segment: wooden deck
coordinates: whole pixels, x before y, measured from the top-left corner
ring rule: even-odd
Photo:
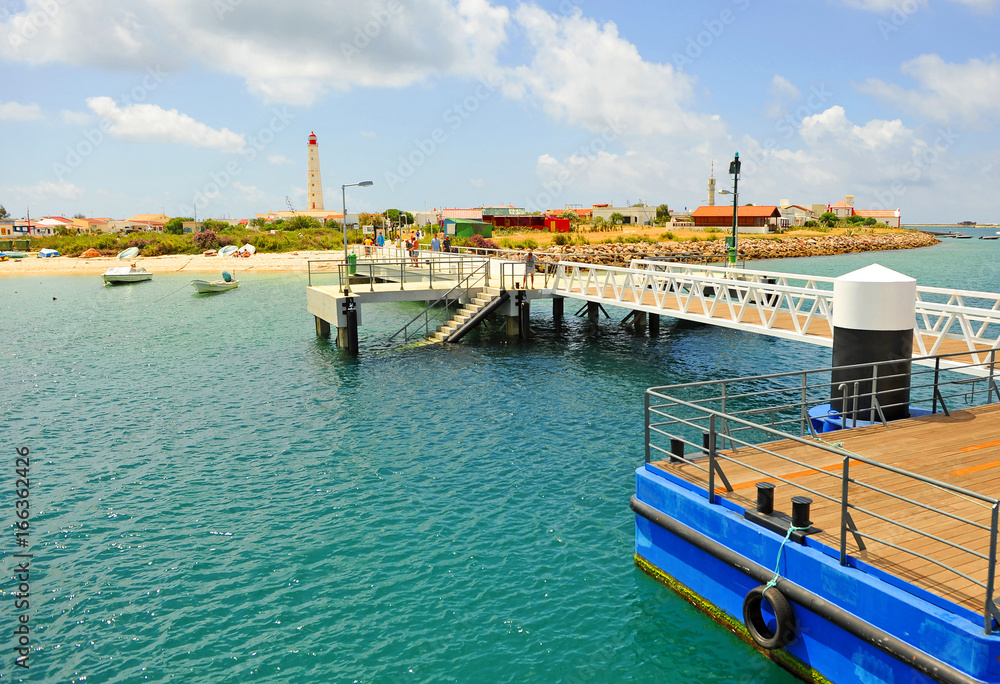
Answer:
[[[1000,495],[1000,405],[995,404],[965,410],[893,422],[886,426],[864,427],[822,435],[826,439],[857,455],[994,498]],[[717,476],[715,492],[746,508],[756,508],[756,481],[776,482],[774,510],[791,514],[791,496],[804,495],[813,499],[811,514],[813,525],[822,531],[812,538],[839,551],[842,458],[832,453],[788,440],[759,446],[805,463],[806,467],[786,462],[761,451],[740,447],[736,456],[720,448],[719,454],[739,459],[739,463],[719,461],[734,490],[728,494]],[[852,461],[850,479],[897,494],[985,526],[986,531],[853,483],[850,487],[849,503],[989,556],[991,505],[870,465]],[[930,562],[866,538],[867,551],[859,551],[852,536],[848,535],[848,554],[982,615],[986,591],[976,584]],[[860,511],[851,511],[859,531],[932,558],[986,584],[989,562]],[[657,462],[653,465],[707,489],[707,473],[696,465],[707,467],[707,458],[694,464]],[[791,481],[794,486],[754,472],[751,466]],[[804,490],[803,486],[836,500],[831,501]]]

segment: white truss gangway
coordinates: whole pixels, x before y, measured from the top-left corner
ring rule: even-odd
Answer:
[[[614,267],[572,262],[558,262],[549,281],[552,295],[608,305],[831,347],[833,342],[833,278],[653,260],[633,260],[629,267]],[[994,349],[1000,345],[1000,293],[917,286],[913,357],[968,352],[971,364],[991,363]]]

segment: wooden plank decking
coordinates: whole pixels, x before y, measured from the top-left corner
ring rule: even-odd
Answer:
[[[996,404],[942,414],[823,434],[828,443],[842,443],[844,449],[864,457],[991,497],[1000,496],[1000,406]],[[750,469],[755,467],[790,480],[794,485],[777,481],[774,510],[791,514],[790,497],[804,494],[813,499],[811,514],[813,525],[823,530],[812,538],[839,550],[840,510],[842,459],[835,454],[789,440],[762,445],[769,450],[803,462],[806,467],[788,463],[760,451],[741,446],[736,457],[741,463],[719,461],[735,491],[728,494],[717,477],[715,492],[746,508],[756,507],[756,481],[776,481]],[[850,479],[865,483],[983,525],[984,530],[854,484],[850,486],[849,503],[989,556],[991,511],[990,505],[868,464],[852,462]],[[866,540],[868,550],[860,551],[849,535],[847,553],[982,615],[986,591],[969,580],[925,560],[874,541]],[[986,584],[988,563],[970,554],[856,510],[852,514],[859,531],[938,560]],[[653,465],[707,489],[707,472],[692,464],[661,461]],[[826,500],[801,488],[808,488],[837,500]],[[733,457],[732,452],[721,450],[720,454]],[[708,466],[706,458],[697,465]]]

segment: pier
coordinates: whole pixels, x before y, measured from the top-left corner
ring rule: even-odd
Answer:
[[[506,291],[516,295],[493,312],[507,317],[509,334],[524,335],[532,300],[554,298],[554,315],[562,316],[565,299],[577,300],[594,321],[602,307],[615,306],[629,310],[628,317],[654,335],[663,316],[833,347],[834,278],[656,259],[635,259],[625,268],[566,261],[540,262],[534,288],[522,290],[524,267],[520,254],[508,250],[493,254],[449,254],[421,251],[415,262],[399,250],[385,249],[359,261],[353,274],[342,261],[310,262],[307,310],[316,317],[318,333],[327,335],[336,327],[340,346],[349,347],[348,307],[354,307],[358,327],[362,307],[380,302],[427,301],[427,310],[405,326],[402,339],[418,337],[437,341],[454,340],[449,334]],[[947,365],[973,367],[983,359],[983,352],[1000,345],[1000,294],[917,285],[915,299],[916,322],[912,351],[913,357],[968,352],[968,356],[948,356]]]
[[[975,375],[944,370],[955,360],[944,356],[923,359],[906,378],[910,398],[898,406],[884,400],[880,408],[903,407],[908,418],[886,422],[876,409],[878,392],[845,388],[831,378],[839,369],[832,368],[649,389],[646,394],[646,463],[636,471],[636,563],[726,624],[765,653],[800,674],[814,672],[836,682],[859,682],[859,662],[880,681],[982,682],[1000,680],[1000,612],[995,599],[1000,477],[1000,396],[996,348],[985,355]],[[789,612],[757,621],[753,589],[770,581],[780,595],[764,599],[774,607],[787,599]],[[892,378],[888,364],[868,365],[870,377]],[[830,400],[846,391],[844,412],[831,409]]]

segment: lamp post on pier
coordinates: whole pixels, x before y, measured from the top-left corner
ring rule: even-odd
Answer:
[[[355,183],[342,185],[342,197],[343,219],[342,223],[344,247],[345,259],[345,269],[348,262],[347,229],[346,200],[346,187],[352,187],[356,186],[361,187],[368,187],[373,185],[373,181],[368,180]]]
[[[732,192],[725,190],[720,190],[719,194],[726,195],[732,194],[734,198],[733,203],[733,219],[732,236],[727,239],[727,243],[730,265],[735,266],[737,255],[738,219],[738,183],[741,167],[738,152],[736,152],[733,161],[730,163],[729,174],[733,176],[734,187]]]

